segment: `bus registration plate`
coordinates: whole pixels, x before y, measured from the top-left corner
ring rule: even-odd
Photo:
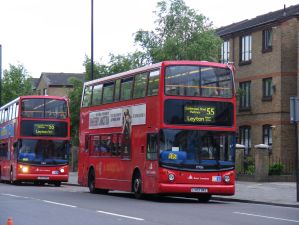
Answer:
[[[49,180],[49,177],[44,176],[40,176],[36,179],[41,180]]]
[[[206,188],[191,188],[191,192],[194,193],[208,193],[208,189]]]

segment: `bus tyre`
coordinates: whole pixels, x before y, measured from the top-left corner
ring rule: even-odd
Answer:
[[[92,168],[89,172],[88,179],[88,186],[90,193],[96,193],[97,191],[95,187],[95,174],[93,169]]]
[[[143,197],[142,192],[142,180],[140,174],[136,174],[134,177],[133,182],[133,190],[135,197],[135,198],[140,199]]]
[[[54,184],[55,187],[60,187],[61,185],[61,181],[55,181]]]
[[[198,202],[202,203],[206,203],[209,202],[212,196],[213,195],[207,194],[202,194],[204,195],[199,195],[198,198]]]
[[[13,180],[13,170],[11,168],[10,173],[10,184],[15,184],[15,182]]]

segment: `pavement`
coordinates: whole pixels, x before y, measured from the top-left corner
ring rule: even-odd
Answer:
[[[254,182],[240,181],[236,181],[236,191],[234,196],[213,196],[213,199],[217,200],[243,202],[261,204],[273,205],[299,208],[299,202],[297,202],[297,197],[296,193],[297,191],[295,182]],[[77,181],[78,180],[78,176],[77,172],[70,172],[69,177],[69,181],[64,185],[79,185]]]

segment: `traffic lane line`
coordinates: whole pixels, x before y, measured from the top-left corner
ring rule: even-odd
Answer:
[[[277,220],[290,222],[299,223],[299,221],[298,220],[294,220],[282,218],[276,217],[267,216],[255,214],[246,213],[238,212],[232,212],[235,214],[250,216],[263,218]]]
[[[41,201],[45,203],[53,204],[67,207],[76,208],[78,207],[74,205],[71,205],[63,203],[57,202],[46,200],[39,199],[35,198],[31,198],[23,196],[21,196],[10,194],[3,193],[0,195],[3,195],[16,198],[25,198],[34,200],[39,201]],[[144,219],[142,218],[134,217],[120,214],[104,211],[98,210],[95,212],[100,213],[113,216],[125,218],[140,221],[144,221]]]
[[[56,202],[45,200],[40,200],[46,203],[54,204],[57,205],[69,207],[73,208],[77,208],[77,206],[67,204]]]
[[[118,214],[110,212],[97,210],[98,214],[99,213],[110,215],[124,218],[136,220],[140,221],[144,221],[144,219],[142,218],[135,217],[119,214]]]
[[[33,198],[24,196],[20,196],[12,194],[5,193],[1,193],[1,195],[10,197],[19,198],[28,199],[37,201],[41,201],[47,203],[63,206],[67,207],[76,208],[77,208],[77,206],[66,204],[58,202],[51,201],[39,199],[37,198]]]

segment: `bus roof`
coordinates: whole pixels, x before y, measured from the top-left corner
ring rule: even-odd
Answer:
[[[158,68],[162,66],[175,65],[195,65],[210,66],[224,68],[228,68],[230,67],[226,64],[219,63],[215,62],[201,61],[182,60],[180,60],[182,61],[165,61],[158,63],[146,66],[131,70],[115,74],[100,78],[90,81],[85,82],[84,85],[84,86],[88,86],[93,84],[107,81],[116,79],[117,78],[126,77],[124,76],[135,74],[144,71],[146,71]]]

